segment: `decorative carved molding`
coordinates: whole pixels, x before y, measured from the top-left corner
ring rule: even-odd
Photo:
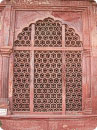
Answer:
[[[18,6],[25,8],[25,7],[38,6],[38,7],[41,6],[53,6],[51,5],[55,6],[56,5],[57,6],[62,5],[60,6],[66,5],[64,4],[68,1],[66,0],[3,0],[2,3],[3,4],[8,4],[6,5],[10,4],[13,5],[17,7],[20,7]],[[79,6],[79,3],[78,3],[79,1],[82,2],[84,1],[82,0],[68,0],[69,4],[71,2],[72,4],[72,1],[77,2],[78,4]],[[96,1],[93,0],[84,0],[87,6],[87,2],[92,2],[92,3]],[[75,9],[75,5],[73,8]]]
[[[9,56],[12,52],[12,46],[4,46],[0,48],[0,55],[7,56]]]

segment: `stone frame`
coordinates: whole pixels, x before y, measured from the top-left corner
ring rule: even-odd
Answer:
[[[83,113],[87,113],[88,114],[92,112],[91,99],[91,93],[90,93],[91,91],[92,83],[88,83],[88,81],[91,77],[91,47],[90,45],[91,41],[89,31],[85,31],[88,30],[90,30],[90,26],[94,26],[93,25],[92,21],[91,24],[86,22],[86,20],[88,17],[91,22],[91,20],[92,15],[90,18],[88,13],[89,11],[89,10],[85,4],[85,7],[84,8],[78,7],[74,8],[71,6],[70,8],[66,7],[56,7],[56,9],[52,7],[49,8],[49,10],[46,6],[45,8],[44,6],[45,10],[59,11],[59,10],[64,12],[65,11],[76,11],[74,12],[79,11],[82,13],[83,29],[83,46],[84,44],[83,52],[86,52],[82,54],[84,55],[83,56],[84,62],[85,64],[85,60],[87,59],[87,67],[84,67],[84,65],[83,66],[84,70],[86,70],[84,74],[83,75],[84,80],[83,81],[83,91],[84,89],[83,96]],[[9,45],[11,49],[12,48],[13,40],[14,27],[15,21],[14,23],[15,17],[15,13],[17,10],[21,10],[20,7],[18,7],[14,6],[13,8],[9,5],[8,4],[4,10],[2,10],[6,13],[7,9],[9,11],[9,15],[11,11],[11,19],[9,20],[9,24],[11,20],[11,25],[10,25],[6,28],[10,28],[10,34],[8,43],[5,44],[6,41],[4,39],[3,42],[4,44],[8,46],[6,48],[9,48]],[[11,105],[12,91],[12,83],[11,78],[12,80],[11,72],[12,74],[12,70],[10,70],[11,73],[10,73],[9,78],[9,97],[10,103]],[[7,20],[7,23],[4,19],[4,23],[3,27],[5,27],[8,22]],[[10,69],[12,66],[12,59],[11,57],[10,60]],[[41,10],[43,9],[39,7],[39,8],[37,7],[37,10]],[[5,32],[3,33],[4,37],[6,37],[6,33]],[[90,68],[90,72],[87,73],[88,68]],[[7,16],[5,17],[9,19],[10,16]],[[23,10],[27,10],[29,9],[24,8],[26,9],[21,9]],[[76,1],[76,5],[80,6],[77,3]],[[36,10],[33,8],[31,9],[30,10]],[[1,51],[1,55],[3,54],[1,50],[0,53]],[[5,53],[5,48],[4,50]],[[12,57],[12,55],[10,56]],[[86,57],[85,59],[84,57]],[[89,65],[88,63],[89,61]],[[88,109],[87,107],[88,105]],[[86,32],[88,33],[85,33]],[[87,68],[87,71],[86,69]]]

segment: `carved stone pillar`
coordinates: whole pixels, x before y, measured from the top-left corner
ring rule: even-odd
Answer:
[[[12,48],[8,46],[4,46],[0,48],[0,60],[2,61],[0,65],[1,69],[0,67],[0,78],[1,76],[0,80],[1,78],[0,85],[0,108],[4,108],[8,107],[8,101],[9,103],[8,98],[8,83],[9,77],[8,79],[9,75],[8,77],[9,73],[9,58],[11,51],[12,53]]]
[[[0,38],[0,108],[7,108],[8,106],[9,101],[8,97],[9,89],[8,91],[9,85],[8,87],[9,73],[9,60],[10,56],[9,58],[11,51],[11,47],[9,45],[10,28],[11,20],[11,9],[12,11],[11,7],[12,9],[11,5],[6,5],[3,9],[2,7],[1,14],[1,27],[0,34],[2,34]]]

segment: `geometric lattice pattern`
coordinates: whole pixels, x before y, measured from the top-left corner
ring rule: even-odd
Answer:
[[[81,62],[82,64],[81,59],[81,51],[65,51],[65,68],[66,74],[65,76],[66,80],[65,78],[66,82],[65,80],[66,84],[66,111],[82,111],[82,69]]]
[[[34,51],[34,107],[33,111],[36,112],[51,112],[62,111],[62,51]]]
[[[14,65],[13,72],[14,70],[13,76],[14,74],[13,78],[14,76],[13,83],[13,111],[30,111],[30,51],[25,51],[27,50],[21,51],[18,50],[14,51]]]
[[[59,21],[55,21],[51,18],[45,18],[47,19],[37,21],[35,25],[35,35],[34,40],[35,40],[34,42],[34,46],[37,47],[62,47],[62,26],[60,22]]]
[[[18,34],[17,39],[18,40],[14,41],[14,46],[19,46],[17,47],[21,46],[19,47],[24,46],[26,47],[27,46],[31,46],[30,39],[31,41],[31,25],[28,26],[30,27],[25,27],[22,31],[22,32]]]
[[[66,95],[65,101],[66,105],[66,111],[82,111],[82,67],[81,65],[82,61],[81,55],[81,51],[72,50],[74,51],[66,50],[53,50],[53,47],[62,47],[62,24],[60,21],[52,19],[53,18],[46,18],[43,20],[38,20],[35,24],[34,46],[39,48],[39,50],[35,50],[37,48],[30,48],[34,53],[34,66],[33,64],[34,70],[34,76],[33,101],[33,112],[62,112],[62,87],[66,88],[65,89]],[[30,51],[26,49],[27,50],[14,50],[14,58],[13,79],[13,111],[30,111],[30,72],[33,70],[30,70]],[[64,47],[82,47],[82,43],[78,34],[76,34],[74,29],[69,27],[66,23],[65,26],[65,40]],[[31,28],[32,24],[28,25],[30,26],[24,28],[20,34],[18,34],[17,39],[14,43],[14,47],[31,47]],[[40,50],[41,48],[38,47],[52,47],[52,50]],[[66,76],[64,78],[65,86],[62,86],[62,74]],[[65,71],[61,69],[65,66]]]
[[[65,25],[65,47],[82,47],[82,41],[81,43],[80,38],[78,34],[76,34],[74,29],[73,28],[69,28],[68,25]]]

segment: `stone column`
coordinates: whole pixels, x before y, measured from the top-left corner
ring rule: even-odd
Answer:
[[[8,82],[9,78],[8,80],[9,72],[9,61],[10,53],[12,52],[12,48],[7,46],[8,47],[1,47],[0,50],[0,62],[1,60],[0,64],[1,68],[0,66],[0,107],[2,108],[6,108],[8,104]]]
[[[11,8],[13,8],[9,5],[5,5],[7,6],[3,8],[1,12],[2,16],[1,14],[2,17],[1,22],[1,27],[0,34],[2,34],[0,38],[0,108],[7,108],[8,106],[9,101],[8,98],[8,88],[9,72],[9,58],[12,48],[13,47],[9,46],[9,41],[10,31],[11,15]]]

